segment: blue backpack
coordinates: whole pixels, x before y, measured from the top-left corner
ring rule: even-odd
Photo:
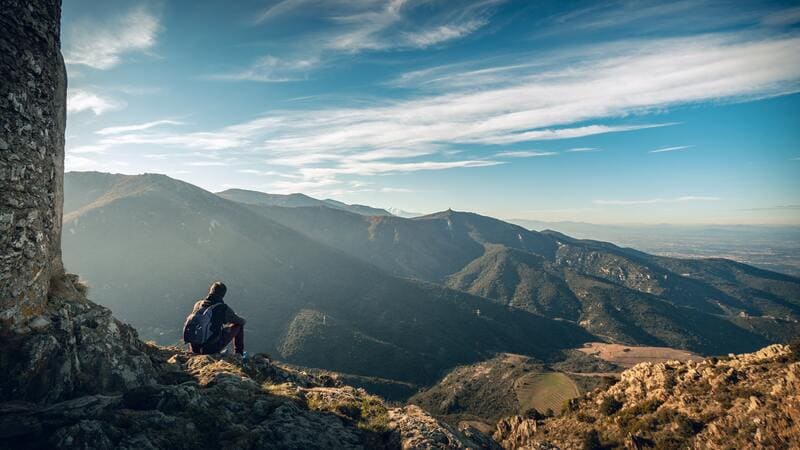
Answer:
[[[212,320],[215,307],[222,305],[224,303],[216,303],[191,313],[186,319],[183,330],[183,339],[185,343],[201,346],[208,342],[214,331],[212,328]]]

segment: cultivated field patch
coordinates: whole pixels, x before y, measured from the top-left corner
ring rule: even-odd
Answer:
[[[589,355],[593,355],[603,360],[628,368],[642,362],[663,362],[671,360],[687,361],[690,360],[703,360],[701,356],[688,351],[665,347],[632,346],[619,344],[615,344],[592,342],[594,343],[588,343],[578,350]]]
[[[524,375],[515,381],[514,387],[522,412],[534,408],[541,413],[545,413],[548,409],[558,413],[565,401],[580,395],[578,387],[570,377],[562,373],[555,372],[537,373]]]

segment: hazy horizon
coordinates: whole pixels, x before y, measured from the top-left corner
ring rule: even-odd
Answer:
[[[215,192],[232,187],[274,193],[300,192],[314,197],[422,213],[453,209],[510,219],[582,222],[604,224],[800,225],[800,34],[800,9],[791,2],[546,2],[541,4],[496,0],[459,3],[367,0],[352,2],[297,0],[234,3],[137,1],[97,3],[79,0],[64,3],[62,47],[69,76],[66,169],[127,173],[160,172]]]

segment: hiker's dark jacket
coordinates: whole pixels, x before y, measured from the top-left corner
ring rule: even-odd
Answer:
[[[246,321],[235,313],[229,305],[225,304],[221,298],[211,295],[195,303],[193,310],[193,314],[202,308],[218,304],[222,305],[215,307],[211,326],[212,334],[205,346],[218,340],[220,336],[221,329],[224,324],[229,324],[244,325]]]

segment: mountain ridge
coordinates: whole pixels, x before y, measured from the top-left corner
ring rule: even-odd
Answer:
[[[393,216],[390,212],[384,209],[370,207],[365,205],[353,204],[347,204],[336,200],[330,199],[319,200],[301,193],[283,194],[271,194],[258,191],[247,190],[243,189],[232,188],[215,194],[224,198],[242,203],[266,206],[301,207],[327,207],[346,211],[367,216]]]
[[[323,206],[280,206],[256,204],[252,201],[225,203],[225,215],[246,217],[247,224],[236,225],[227,244],[216,244],[219,263],[230,267],[231,279],[238,282],[247,270],[235,270],[243,256],[257,266],[260,257],[254,253],[259,237],[247,245],[235,244],[258,228],[272,229],[273,242],[280,233],[290,233],[294,244],[278,251],[280,261],[305,248],[330,248],[351,260],[338,266],[367,264],[357,272],[370,273],[369,266],[399,278],[416,279],[476,295],[516,311],[524,311],[575,324],[609,341],[635,345],[673,346],[707,354],[754,350],[800,331],[799,281],[793,277],[759,271],[723,261],[686,261],[654,256],[600,241],[580,240],[553,231],[537,232],[474,213],[448,210],[410,219],[391,216],[368,216]],[[231,224],[223,216],[203,225],[186,226],[174,222],[168,227],[189,230],[186,238],[174,239],[190,246],[179,253],[192,254]],[[302,283],[284,285],[298,275],[284,275],[267,284],[286,287],[264,291],[268,298],[282,291],[311,302],[298,308],[325,314],[315,302],[322,292],[321,286],[309,294],[303,292]],[[229,201],[198,188],[180,184],[162,197],[184,202],[188,196],[214,216],[219,201]],[[68,213],[65,218],[66,231],[65,248],[71,248],[78,216]],[[267,322],[273,328],[317,316],[285,312],[279,322]],[[111,192],[149,183],[149,177],[121,182]],[[373,347],[385,339],[364,339],[355,333],[348,340]],[[387,377],[387,373],[360,373],[351,366],[330,368],[358,374]],[[282,335],[304,339],[303,326]],[[328,309],[327,314],[335,322],[350,317]],[[339,289],[352,291],[352,286],[330,280]],[[153,178],[156,186],[172,183],[166,178]],[[67,195],[71,196],[72,174],[67,174]],[[91,276],[95,267],[83,266],[81,272]],[[316,331],[347,333],[327,326]],[[332,270],[318,268],[306,273],[316,274]],[[154,212],[138,205],[143,216]],[[265,194],[243,191],[263,200]],[[93,234],[109,228],[98,224]],[[160,216],[168,218],[167,209],[162,206]],[[302,360],[305,365],[319,365],[310,360]],[[213,267],[198,271],[212,274]],[[99,184],[106,187],[108,180],[103,178]],[[192,214],[187,219],[203,221]],[[473,303],[475,313],[482,308]],[[296,347],[281,345],[287,351]]]
[[[394,217],[371,218],[306,208],[253,207],[255,211],[398,276],[419,278],[490,298],[496,301],[556,318],[560,317],[587,323],[594,318],[596,323],[618,322],[621,317],[611,309],[598,316],[591,305],[604,305],[612,298],[625,299],[629,308],[641,309],[637,304],[650,305],[666,314],[664,324],[699,314],[705,323],[693,321],[694,332],[701,340],[670,339],[665,341],[651,337],[638,341],[629,332],[615,331],[610,325],[590,328],[593,333],[630,344],[655,345],[675,345],[704,353],[724,351],[727,345],[743,344],[736,351],[752,350],[800,332],[799,279],[747,268],[748,278],[737,273],[737,263],[714,260],[680,260],[661,257],[599,241],[575,239],[554,231],[534,232],[489,217],[449,210],[410,219]],[[701,276],[682,269],[684,265],[694,266],[699,273],[720,264],[731,269],[720,276]],[[647,319],[642,310],[637,319],[659,330],[658,323]],[[504,255],[506,259],[486,265],[481,260]],[[727,334],[712,335],[706,327],[727,329]],[[507,259],[509,254],[520,256],[524,263]],[[631,326],[630,320],[624,320],[615,326]],[[670,326],[662,329],[661,336],[668,336]],[[584,309],[591,317],[577,318]],[[581,301],[576,290],[585,297]],[[482,266],[486,270],[473,272]]]
[[[65,262],[70,269],[84,274],[93,286],[91,290],[118,314],[141,329],[146,337],[170,343],[184,315],[211,279],[224,279],[229,287],[228,298],[234,309],[248,318],[247,340],[254,349],[277,353],[293,363],[349,373],[426,384],[436,379],[442,371],[456,364],[478,360],[504,349],[545,357],[561,348],[592,336],[575,325],[532,314],[512,312],[488,300],[428,283],[389,276],[381,269],[307,237],[289,227],[259,215],[251,207],[219,197],[194,186],[163,176],[119,177],[119,184],[107,188],[110,194],[65,215],[64,236]],[[396,355],[391,364],[380,363],[377,356],[390,349]],[[66,175],[66,192],[72,192],[72,174]],[[315,206],[313,210],[339,211]],[[162,311],[156,318],[147,311]]]

